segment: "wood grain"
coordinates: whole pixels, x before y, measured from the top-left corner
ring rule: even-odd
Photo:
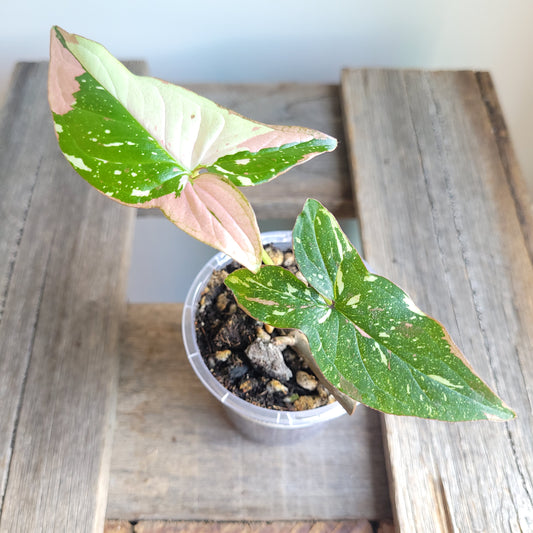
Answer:
[[[132,523],[128,521],[124,520],[106,520],[104,528],[104,533],[134,533],[134,527]]]
[[[0,326],[0,418],[1,532],[26,531],[99,531],[103,530],[109,471],[111,428],[113,423],[118,371],[117,343],[121,309],[124,301],[130,239],[135,213],[103,198],[77,176],[60,153],[55,137],[46,94],[47,63],[27,63],[17,65],[0,124],[0,182],[2,187],[0,233],[0,291],[2,318]]]
[[[142,521],[136,524],[134,528],[134,533],[373,533],[373,528],[369,521],[361,519],[349,521],[314,521],[286,522],[282,521],[268,522],[206,522]]]
[[[259,219],[278,218],[295,219],[301,210],[307,198],[312,197],[320,201],[337,216],[346,218],[355,216],[354,206],[345,148],[339,90],[338,85],[322,84],[305,84],[286,83],[282,84],[201,84],[187,85],[188,88],[206,97],[251,119],[270,124],[297,125],[320,130],[338,139],[340,144],[334,152],[321,155],[302,165],[295,167],[275,180],[253,187],[241,188],[252,204]],[[159,216],[159,210],[139,210],[138,216]]]
[[[189,520],[340,520],[357,518],[374,519],[390,517],[383,453],[378,415],[370,410],[361,409],[354,415],[336,420],[322,433],[310,440],[289,446],[267,446],[246,440],[228,423],[221,406],[202,386],[188,363],[180,335],[182,306],[177,304],[130,304],[122,336],[121,365],[116,429],[113,450],[107,518]]]
[[[482,98],[488,114],[504,173],[509,185],[509,190],[515,204],[516,213],[524,236],[524,241],[529,253],[530,260],[533,264],[533,190],[522,176],[506,123],[492,79],[488,72],[476,72],[476,77]]]
[[[420,307],[442,321],[479,374],[517,411],[518,418],[508,423],[479,422],[451,424],[384,416],[386,451],[390,466],[391,496],[397,528],[406,532],[495,531],[533,531],[533,426],[532,421],[533,347],[533,271],[525,235],[531,235],[530,213],[522,217],[518,211],[531,209],[517,165],[502,162],[502,152],[494,133],[495,99],[487,106],[486,92],[474,72],[424,72],[373,70],[352,70],[343,72],[342,89],[348,143],[365,256],[374,269],[397,282],[411,294]]]

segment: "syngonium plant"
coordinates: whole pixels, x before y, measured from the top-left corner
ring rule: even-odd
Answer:
[[[309,128],[265,125],[245,118],[183,88],[156,79],[133,75],[101,45],[53,26],[51,33],[51,56],[49,74],[49,100],[60,148],[77,172],[103,194],[120,203],[141,208],[159,207],[174,224],[198,239],[222,251],[244,266],[225,278],[239,305],[253,317],[274,327],[291,330],[283,341],[292,343],[345,408],[352,412],[357,401],[386,413],[452,421],[485,419],[506,420],[516,416],[477,376],[441,324],[421,311],[406,293],[390,281],[369,271],[331,213],[316,200],[308,199],[293,229],[293,251],[304,281],[282,267],[274,266],[263,249],[253,208],[238,187],[252,186],[272,179],[296,165],[336,147],[336,139]]]

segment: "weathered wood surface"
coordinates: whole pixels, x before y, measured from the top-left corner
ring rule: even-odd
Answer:
[[[202,522],[178,521],[140,521],[133,525],[126,521],[107,521],[104,533],[374,533],[393,533],[393,527],[391,522],[386,520],[372,523],[366,520],[360,519],[347,521],[295,521],[285,522],[281,521],[269,522],[212,522],[206,521]]]
[[[338,85],[320,84],[201,84],[187,85],[188,88],[251,119],[270,124],[297,125],[317,129],[339,139],[339,146],[334,152],[321,155],[303,165],[295,167],[285,174],[268,183],[242,189],[252,204],[259,219],[278,218],[294,219],[300,212],[307,198],[312,197],[320,201],[339,217],[353,217],[355,213],[344,140],[344,135]],[[138,216],[152,216],[161,214],[159,210],[139,210]]]
[[[181,338],[181,304],[130,304],[122,335],[121,364],[116,428],[113,449],[107,518],[190,520],[341,520],[349,518],[380,519],[390,517],[390,510],[379,419],[375,412],[362,408],[351,418],[346,416],[332,423],[329,429],[309,441],[285,447],[262,445],[246,440],[228,422],[220,405],[200,383],[188,363]]]
[[[59,531],[101,531],[104,525],[111,443],[110,428],[114,419],[118,373],[117,340],[124,298],[130,236],[134,212],[109,201],[94,191],[76,175],[59,151],[47,102],[46,87],[47,63],[26,63],[17,65],[0,121],[0,532]]]
[[[488,76],[471,72],[429,72],[355,70],[343,72],[342,89],[347,135],[365,256],[374,269],[401,284],[425,310],[443,322],[476,370],[517,413],[519,418],[508,423],[485,422],[450,424],[384,416],[385,449],[390,465],[391,498],[396,525],[401,532],[533,531],[533,434],[532,427],[533,341],[533,271],[531,259],[531,204],[524,187]]]

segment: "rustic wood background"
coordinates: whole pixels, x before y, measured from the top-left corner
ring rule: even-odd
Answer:
[[[410,293],[421,308],[442,321],[479,374],[517,411],[518,419],[505,423],[478,422],[450,424],[387,416],[383,418],[393,511],[399,531],[533,531],[533,434],[532,427],[533,339],[533,274],[531,250],[531,204],[504,129],[501,112],[487,73],[356,70],[343,73],[342,84],[347,137],[365,255],[373,268],[397,282]]]
[[[18,64],[0,122],[0,531],[102,531],[107,504],[107,531],[230,531],[233,526],[253,531],[391,531],[390,515],[401,532],[502,531],[533,531],[533,357],[533,259],[531,199],[520,174],[490,76],[486,73],[373,70],[347,70],[340,87],[328,85],[194,86],[196,90],[258,120],[316,127],[339,137],[340,150],[319,158],[250,195],[261,217],[294,217],[307,196],[317,197],[342,217],[359,213],[364,254],[374,269],[403,286],[424,309],[443,322],[480,375],[517,411],[518,419],[505,423],[443,423],[381,416],[362,407],[316,439],[285,448],[252,445],[236,435],[216,403],[197,383],[186,363],[179,335],[180,305],[131,305],[124,320],[125,283],[134,211],[108,201],[75,176],[58,150],[46,99],[46,63]],[[117,428],[111,448],[115,411]],[[381,445],[380,420],[386,445]]]

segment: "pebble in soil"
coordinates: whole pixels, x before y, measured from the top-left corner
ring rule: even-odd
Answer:
[[[335,400],[318,381],[301,357],[289,347],[283,349],[273,344],[272,339],[287,332],[270,327],[250,317],[238,307],[231,291],[225,286],[224,281],[229,273],[240,267],[236,264],[232,263],[223,270],[215,271],[203,291],[198,306],[195,324],[199,348],[209,369],[223,386],[236,395],[253,404],[268,408],[280,410],[303,410],[318,407],[330,403]],[[297,273],[294,255],[291,251],[284,252],[270,245],[264,248],[277,264]]]

